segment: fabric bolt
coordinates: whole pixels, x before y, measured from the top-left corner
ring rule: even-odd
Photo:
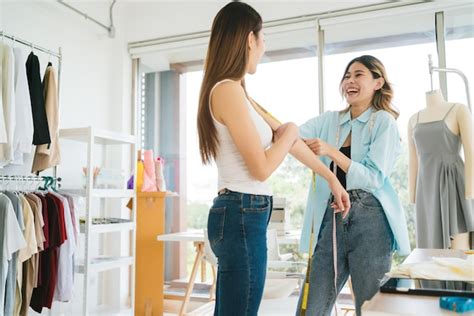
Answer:
[[[156,181],[155,168],[154,162],[153,159],[153,151],[151,150],[145,150],[144,153],[144,158],[143,162],[144,168],[143,179],[142,192],[153,192],[157,191]]]
[[[460,136],[453,134],[444,121],[455,105],[454,104],[441,121],[419,123],[419,113],[414,130],[413,137],[418,157],[418,171],[416,185],[415,207],[416,211],[416,235],[418,248],[451,248],[451,237],[456,234],[474,231],[474,200],[465,200],[465,180],[464,163],[460,155],[461,143]]]

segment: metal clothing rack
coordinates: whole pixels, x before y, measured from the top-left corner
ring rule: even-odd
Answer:
[[[469,83],[467,78],[463,72],[457,69],[453,68],[446,68],[434,67],[433,65],[432,58],[431,54],[428,55],[429,61],[429,68],[431,84],[431,89],[433,92],[433,72],[444,72],[449,73],[449,72],[458,74],[462,79],[465,85],[465,88],[467,100],[467,104],[469,108],[469,109],[472,113],[471,101],[470,98]]]
[[[62,60],[63,56],[62,55],[62,51],[61,47],[58,48],[58,52],[53,51],[46,48],[44,48],[31,42],[17,37],[13,35],[5,33],[4,31],[0,31],[0,36],[2,39],[5,38],[11,39],[14,43],[19,43],[24,45],[30,47],[33,52],[36,50],[36,51],[40,51],[55,57],[58,58],[58,101],[59,103],[60,89],[60,84]]]
[[[56,188],[60,186],[59,182],[63,181],[60,177],[42,176],[31,176],[9,175],[0,175],[0,184],[2,184],[12,182],[33,182],[31,183],[38,182],[39,185],[39,183],[44,182],[46,187],[48,183]]]
[[[3,31],[0,31],[0,39],[6,38],[10,39],[15,43],[19,43],[24,45],[30,47],[32,52],[36,51],[40,51],[49,55],[50,56],[55,56],[58,60],[58,70],[57,68],[58,76],[57,85],[58,105],[60,101],[60,88],[61,76],[62,60],[63,56],[61,47],[58,48],[58,52],[42,47],[31,42],[17,37],[11,34],[8,34]],[[54,178],[57,174],[57,169],[58,168],[54,167]]]

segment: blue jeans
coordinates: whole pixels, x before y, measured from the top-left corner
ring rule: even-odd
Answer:
[[[237,316],[250,316],[257,315],[262,296],[265,281],[267,260],[266,231],[272,207],[272,196],[245,194],[226,190],[215,198],[208,219],[208,235],[211,247],[218,260],[217,284],[216,289],[216,302],[214,315]]]
[[[390,271],[392,256],[393,235],[382,207],[378,200],[370,193],[360,190],[350,190],[351,209],[347,217],[343,220],[341,214],[336,214],[337,254],[337,294],[334,288],[333,243],[333,210],[329,203],[325,213],[318,237],[318,241],[313,255],[311,259],[310,284],[306,315],[317,316],[331,315],[332,309],[338,295],[350,275],[355,298],[356,314],[361,316],[361,307],[364,301],[371,299],[379,289],[381,280],[386,272]],[[296,315],[301,315],[301,292]]]

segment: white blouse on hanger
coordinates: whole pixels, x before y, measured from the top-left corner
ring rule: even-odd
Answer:
[[[14,81],[14,67],[15,67],[13,50],[10,46],[2,44],[1,49],[3,53],[2,60],[2,98],[3,104],[4,124],[7,138],[7,142],[0,145],[0,167],[3,167],[8,164],[13,160],[13,140],[16,120],[15,117],[15,104]]]
[[[31,104],[25,66],[25,62],[27,58],[23,50],[18,47],[13,47],[15,62],[15,81],[14,85],[15,89],[16,115],[16,121],[13,142],[13,149],[14,151],[12,164],[23,164],[23,158],[24,154],[31,154],[32,150],[33,132],[34,134]]]

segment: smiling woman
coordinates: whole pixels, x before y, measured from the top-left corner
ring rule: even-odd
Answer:
[[[313,315],[329,315],[338,294],[350,275],[352,280],[357,315],[361,314],[362,303],[370,298],[378,291],[379,281],[390,269],[393,250],[397,249],[401,254],[407,254],[410,248],[405,216],[397,195],[390,182],[389,177],[393,170],[395,161],[401,150],[400,139],[395,119],[399,114],[391,107],[392,90],[383,64],[373,56],[365,55],[351,60],[345,69],[340,88],[348,104],[348,108],[342,111],[328,112],[307,122],[300,127],[300,133],[314,153],[321,156],[321,160],[332,168],[341,183],[344,183],[350,197],[352,206],[348,216],[337,214],[334,217],[331,211],[332,199],[323,181],[317,181],[316,186],[319,190],[310,190],[302,237],[302,248],[308,247],[312,229],[318,238],[311,261],[311,274],[307,277],[310,285],[307,301],[306,313]],[[298,311],[301,311],[303,298],[301,294]],[[338,252],[333,253],[334,246]],[[333,242],[334,233],[337,237]]]

